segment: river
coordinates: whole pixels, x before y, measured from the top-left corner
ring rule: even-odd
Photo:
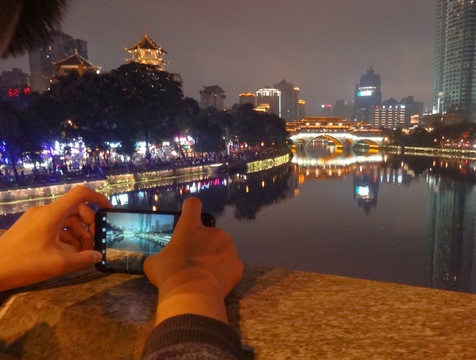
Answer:
[[[441,159],[425,157],[407,157],[377,153],[340,152],[326,144],[316,143],[295,154],[291,164],[263,172],[219,177],[179,178],[173,184],[152,186],[138,185],[135,190],[113,194],[109,197],[115,206],[125,208],[179,210],[184,199],[194,195],[202,200],[205,212],[215,215],[217,226],[231,232],[241,260],[247,264],[279,267],[397,283],[476,293],[476,256],[475,237],[476,202],[476,162],[462,159]],[[0,220],[0,228],[11,220],[11,216]]]

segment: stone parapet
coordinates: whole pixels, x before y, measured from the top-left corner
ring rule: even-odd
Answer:
[[[230,325],[242,335],[243,342],[256,359],[476,359],[476,295],[423,288],[274,268],[246,267],[243,279],[226,299],[227,308]],[[102,274],[92,269],[47,282],[28,289],[2,294],[0,313],[0,354],[2,359],[138,359],[147,335],[153,326],[157,292],[144,276],[120,274]]]

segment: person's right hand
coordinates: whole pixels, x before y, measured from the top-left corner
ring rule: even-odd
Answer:
[[[189,314],[194,314],[206,316],[227,322],[224,298],[242,277],[243,266],[238,257],[230,235],[217,228],[205,227],[201,222],[201,201],[195,198],[189,198],[184,202],[181,215],[169,244],[160,252],[147,258],[144,264],[144,270],[149,279],[159,290],[159,300],[157,316],[157,324],[174,315]]]

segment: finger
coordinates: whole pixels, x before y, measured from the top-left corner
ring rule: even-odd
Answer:
[[[78,252],[83,250],[82,247],[80,240],[74,236],[73,236],[69,230],[65,230],[67,231],[61,231],[60,236],[60,241],[66,244],[70,245]]]
[[[48,205],[51,210],[52,219],[51,220],[55,222],[58,221],[58,217],[66,217],[72,214],[77,207],[82,203],[91,203],[99,206],[105,208],[111,208],[112,206],[104,195],[98,193],[91,189],[87,188],[83,186],[77,186],[71,190],[60,198],[54,202]]]
[[[87,237],[91,237],[91,234],[88,228],[88,226],[83,223],[78,217],[74,216],[71,216],[65,220],[65,227],[71,230],[74,236],[78,237],[79,238]]]
[[[88,226],[89,226],[94,223],[95,217],[95,213],[90,207],[83,203],[79,205],[78,211],[78,215],[79,215],[81,221]]]
[[[184,203],[182,207],[182,213],[176,227],[187,225],[188,226],[194,226],[201,223],[201,211],[202,205],[201,201],[197,198],[192,197],[187,199]]]
[[[89,226],[89,230],[93,237],[94,237],[95,233],[95,222],[94,222]]]
[[[101,253],[96,251],[90,250],[86,250],[81,252],[73,253],[66,253],[63,255],[67,262],[67,267],[69,272],[70,272],[86,268],[92,266],[100,261],[102,257]]]

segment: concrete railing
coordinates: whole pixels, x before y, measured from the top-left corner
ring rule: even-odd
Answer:
[[[476,350],[476,295],[312,273],[274,268],[245,267],[244,277],[225,300],[230,326],[242,335],[243,342],[256,359],[475,359]],[[143,276],[120,274],[104,274],[91,269],[29,288],[1,294],[0,317],[0,353],[7,359],[139,359],[147,335],[153,327],[158,292]]]

